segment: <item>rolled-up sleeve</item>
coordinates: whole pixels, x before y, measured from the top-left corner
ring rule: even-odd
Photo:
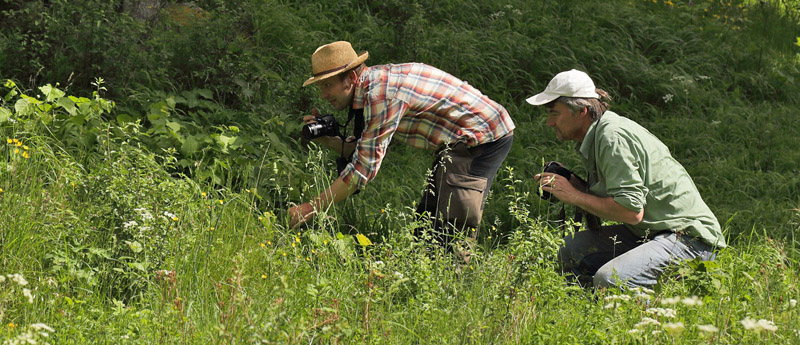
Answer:
[[[365,127],[361,137],[358,141],[352,159],[340,176],[346,184],[353,184],[356,188],[361,189],[376,176],[392,137],[396,130],[400,120],[407,108],[407,103],[397,99],[386,99],[372,102],[364,109]]]
[[[645,208],[647,189],[644,183],[643,171],[641,162],[646,158],[643,150],[637,142],[623,136],[619,136],[599,148],[598,167],[600,174],[604,176],[606,191],[617,203],[630,210],[638,212]]]

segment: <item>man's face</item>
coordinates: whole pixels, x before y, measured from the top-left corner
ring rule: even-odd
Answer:
[[[343,110],[347,108],[352,104],[354,87],[353,79],[350,75],[343,77],[336,75],[318,82],[322,98],[326,100],[337,110]]]
[[[588,113],[585,108],[580,111],[573,112],[565,105],[557,101],[552,107],[547,109],[549,114],[547,122],[547,126],[552,127],[559,140],[567,140],[582,141],[591,123]]]

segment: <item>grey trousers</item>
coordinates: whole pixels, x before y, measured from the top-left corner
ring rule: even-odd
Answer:
[[[651,286],[656,284],[659,276],[668,265],[699,257],[706,262],[712,260],[717,256],[711,246],[694,237],[677,234],[671,231],[666,231],[655,234],[651,239],[644,239],[635,235],[623,225],[603,226],[599,231],[586,230],[577,232],[564,238],[565,242],[558,252],[558,259],[564,273],[571,274],[581,282],[587,284],[591,283],[596,287],[606,287],[613,286],[624,287]]]

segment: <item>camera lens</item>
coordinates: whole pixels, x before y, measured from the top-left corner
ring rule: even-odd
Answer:
[[[324,129],[324,125],[319,123],[311,123],[313,124],[308,124],[303,127],[302,130],[302,134],[305,138],[309,139],[313,139],[318,137],[321,136],[322,130]]]

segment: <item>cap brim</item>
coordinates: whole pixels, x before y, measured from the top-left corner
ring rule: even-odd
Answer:
[[[532,105],[541,105],[549,103],[557,99],[560,95],[543,92],[526,99],[527,102]]]
[[[365,62],[369,57],[369,52],[364,52],[360,54],[356,60],[345,68],[341,70],[310,78],[305,81],[302,86],[304,87],[317,82],[324,79],[337,75],[346,71],[347,70],[359,65]]]

